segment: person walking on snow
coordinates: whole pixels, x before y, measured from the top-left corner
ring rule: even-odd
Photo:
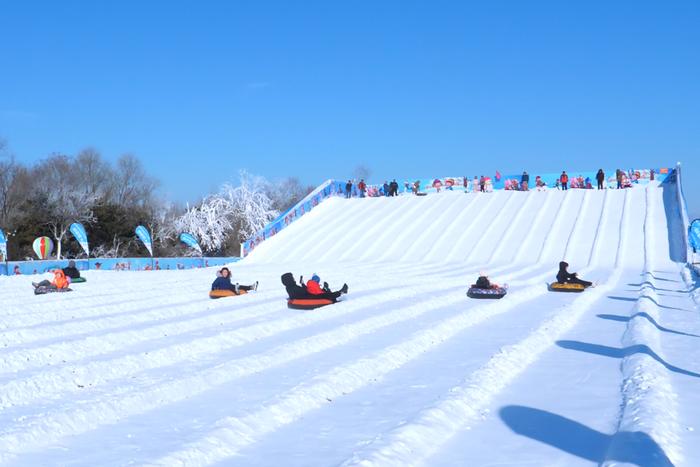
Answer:
[[[563,171],[560,177],[560,183],[563,191],[568,189],[568,180],[569,182],[568,176],[565,171]]]
[[[484,176],[482,175],[479,180],[480,192],[485,192],[485,187],[486,181]]]
[[[622,187],[623,173],[620,169],[616,169],[616,173],[617,189],[621,189]]]
[[[353,184],[351,180],[348,180],[345,187],[345,195],[346,199],[347,199],[351,198],[352,188]]]

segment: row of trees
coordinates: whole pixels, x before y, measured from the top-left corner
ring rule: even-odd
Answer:
[[[31,166],[20,163],[9,151],[6,144],[0,140],[0,226],[8,235],[8,258],[23,259],[33,256],[31,245],[36,236],[48,235],[55,240],[57,257],[79,257],[82,253],[76,241],[67,233],[71,222],[81,222],[86,228],[91,247],[91,257],[143,256],[148,254],[133,235],[135,226],[142,224],[148,227],[153,237],[154,254],[165,256],[192,254],[191,250],[178,242],[180,232],[193,233],[207,255],[238,255],[240,242],[309,193],[313,187],[304,186],[295,178],[289,178],[275,184],[241,171],[238,184],[225,184],[219,192],[212,194],[193,204],[182,205],[158,195],[159,181],[147,173],[137,156],[130,154],[121,155],[114,163],[107,162],[96,149],[87,148],[75,155],[53,154]]]

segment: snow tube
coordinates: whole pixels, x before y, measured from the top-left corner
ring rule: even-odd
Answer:
[[[564,283],[554,282],[549,285],[549,291],[564,292],[583,292],[585,288],[583,285],[574,283]]]
[[[313,309],[336,303],[336,301],[328,299],[288,299],[288,308],[292,309],[296,309],[307,310]]]
[[[247,293],[247,291],[243,290],[239,290],[238,294],[230,290],[212,290],[209,294],[209,298],[215,299],[234,296],[242,295]]]
[[[498,287],[486,289],[482,288],[477,288],[474,284],[468,289],[467,296],[476,299],[499,299],[504,297],[507,292],[506,288],[502,287]]]
[[[53,287],[39,286],[34,289],[34,294],[37,295],[41,295],[51,293],[61,293],[73,291],[69,288],[57,289]]]
[[[86,282],[86,279],[83,277],[79,277],[77,278],[73,278],[71,279],[71,283],[82,283]]]

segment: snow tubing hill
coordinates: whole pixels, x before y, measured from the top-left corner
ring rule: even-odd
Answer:
[[[549,290],[557,292],[575,292],[573,293],[582,292],[586,289],[582,284],[569,283],[562,283],[554,282],[549,285]]]
[[[238,294],[230,290],[213,290],[209,292],[209,296],[211,299],[215,299],[234,296],[243,295],[247,293],[247,291],[243,290],[239,290]]]
[[[507,291],[506,289],[502,287],[492,288],[488,289],[478,288],[473,284],[467,291],[467,296],[471,298],[478,299],[498,299],[502,298],[506,295]]]
[[[328,299],[288,299],[287,303],[289,309],[296,309],[307,310],[314,309],[328,305],[336,303],[336,301]]]
[[[73,290],[69,288],[57,289],[52,287],[40,286],[34,289],[34,294],[36,295],[40,295],[52,293],[61,293],[70,292]]]

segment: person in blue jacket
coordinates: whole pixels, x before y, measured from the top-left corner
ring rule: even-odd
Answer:
[[[252,285],[249,286],[245,285],[239,285],[238,283],[232,284],[230,276],[230,271],[228,268],[224,267],[217,273],[217,277],[212,284],[211,290],[229,290],[237,294],[241,291],[257,290],[258,283],[257,281]]]

